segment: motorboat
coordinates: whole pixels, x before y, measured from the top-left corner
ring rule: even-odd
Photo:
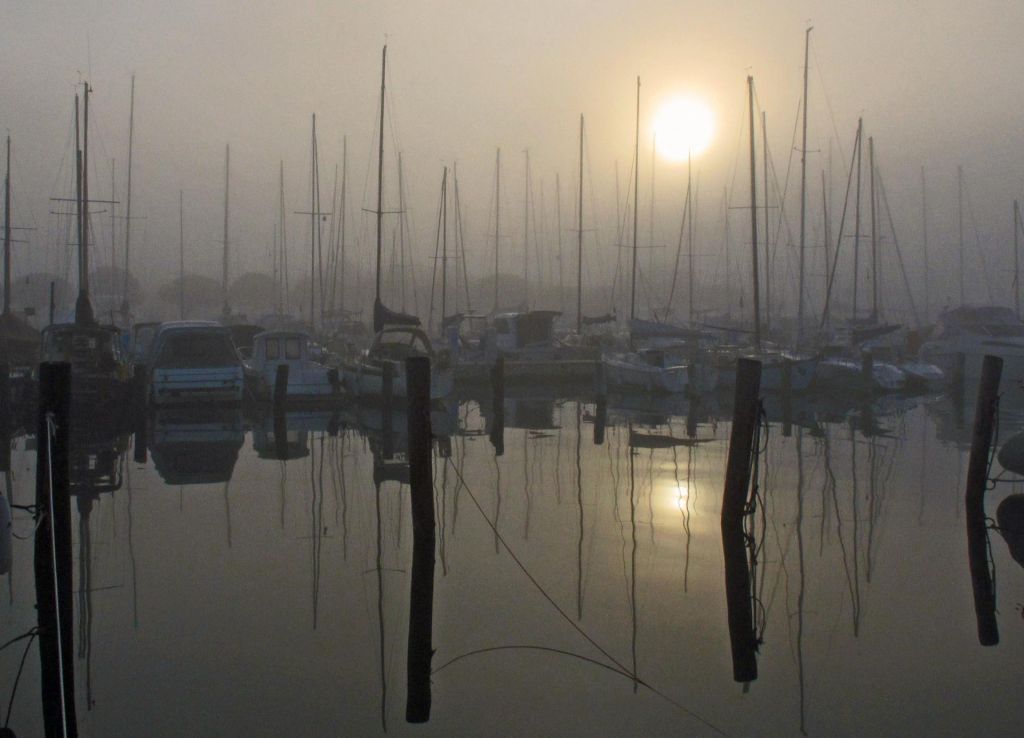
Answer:
[[[1024,380],[1024,325],[1010,308],[991,306],[963,306],[943,312],[939,317],[939,331],[934,337],[922,344],[918,355],[921,360],[937,365],[947,376],[952,377],[961,372],[966,381],[977,381],[981,374],[982,359],[986,355],[1000,356],[1004,361],[1002,376],[1003,382]],[[961,354],[963,358],[962,369],[958,366]]]
[[[601,362],[608,387],[626,391],[633,390],[651,393],[671,394],[686,393],[691,387],[690,377],[691,371],[689,365],[666,362],[665,352],[658,349],[643,349],[633,352],[613,353],[602,356]]]
[[[162,324],[154,337],[149,355],[150,398],[155,406],[194,402],[241,402],[245,392],[245,372],[243,363],[233,343],[228,329],[218,324],[207,321],[176,321]]]
[[[382,398],[384,391],[384,374],[386,365],[392,366],[392,397],[407,397],[405,360],[412,357],[428,357],[431,361],[431,379],[430,396],[432,400],[442,399],[451,393],[454,385],[454,374],[449,353],[445,351],[435,351],[427,335],[419,326],[406,324],[385,324],[375,336],[370,348],[356,360],[342,365],[344,388],[355,398]]]
[[[278,368],[283,365],[288,366],[288,382],[286,395],[290,400],[339,398],[343,397],[343,385],[338,367],[327,366],[323,349],[313,342],[307,333],[300,331],[269,331],[255,335],[250,366],[259,373],[267,387],[274,388]]]

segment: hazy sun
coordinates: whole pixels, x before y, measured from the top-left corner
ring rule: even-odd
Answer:
[[[709,147],[714,135],[714,117],[709,107],[701,100],[691,97],[674,97],[662,104],[655,115],[653,126],[657,150],[662,157],[674,161],[685,161],[690,154],[697,156]]]

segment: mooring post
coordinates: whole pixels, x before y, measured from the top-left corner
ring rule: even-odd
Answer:
[[[73,641],[72,554],[69,459],[71,380],[70,363],[40,363],[36,472],[36,520],[34,563],[38,618],[43,710],[46,736],[76,736]]]
[[[497,456],[502,456],[504,452],[504,356],[499,352],[491,371],[492,401],[492,420],[490,432],[490,439]]]
[[[966,480],[965,503],[969,563],[977,622],[979,643],[984,646],[998,645],[999,636],[995,613],[996,607],[995,590],[988,560],[988,534],[984,507],[985,493],[988,481],[990,449],[995,427],[995,419],[1003,361],[1000,357],[986,355],[983,360],[972,434],[972,441]]]
[[[282,363],[277,366],[276,370],[273,397],[273,407],[275,416],[279,414],[284,410],[288,394],[290,366],[286,363]]]
[[[792,403],[793,371],[793,361],[786,356],[783,360],[782,371],[782,413],[783,417],[782,430],[783,437],[790,437],[792,434]]]
[[[10,369],[8,363],[0,363],[0,471],[6,472],[11,470],[11,459],[10,438],[13,422],[13,415],[11,411],[13,400],[10,379]]]
[[[737,364],[733,419],[727,461],[725,488],[722,509],[722,523],[741,522],[747,502],[750,479],[750,462],[758,416],[761,369],[761,362],[751,359],[739,358]]]
[[[757,678],[756,649],[757,645],[753,619],[752,590],[744,543],[743,519],[746,507],[750,482],[751,460],[758,420],[761,364],[758,360],[738,359],[733,416],[721,517],[722,538],[725,563],[727,611],[735,681],[746,683]]]
[[[605,371],[605,366],[602,360],[598,360],[595,366],[595,393],[596,397],[595,406],[595,420],[593,441],[595,445],[602,445],[604,441],[607,418],[607,383]]]
[[[413,523],[413,551],[407,660],[407,688],[406,721],[412,723],[428,722],[430,716],[431,702],[430,674],[431,670],[433,587],[435,560],[435,515],[433,499],[432,456],[432,436],[430,422],[430,360],[426,357],[413,357],[406,360],[406,382],[408,405],[407,419],[409,444],[408,458],[411,508]]]
[[[390,361],[384,361],[382,365],[382,430],[383,434],[382,455],[384,459],[389,460],[393,457],[394,434],[393,429],[393,415],[392,411],[393,405],[395,365]]]
[[[148,409],[147,405],[148,389],[148,376],[147,367],[142,364],[136,364],[133,369],[131,391],[132,419],[134,442],[133,458],[136,463],[145,464],[147,460],[148,426]]]

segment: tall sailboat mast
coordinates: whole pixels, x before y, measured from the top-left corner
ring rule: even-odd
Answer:
[[[494,295],[493,312],[496,313],[499,307],[499,278],[500,234],[500,178],[501,150],[498,146],[496,153],[496,166],[495,205],[496,209],[495,222],[495,254],[494,277]]]
[[[870,199],[871,239],[872,287],[872,300],[871,323],[877,323],[879,314],[878,267],[878,229],[876,211],[875,174],[873,137],[869,136],[868,140],[869,156],[869,193]]]
[[[854,255],[852,315],[853,319],[857,320],[858,306],[859,266],[860,252],[861,199],[862,147],[861,143],[863,130],[862,119],[858,118],[858,124],[856,162],[855,222],[854,245]]]
[[[10,136],[7,136],[7,168],[3,183],[3,315],[10,315]],[[1014,233],[1017,233],[1017,223],[1014,222]]]
[[[582,257],[583,227],[583,169],[584,147],[584,117],[581,113],[580,118],[579,153],[579,173],[577,235],[577,334],[582,334]],[[560,214],[559,216],[559,229],[560,227]],[[559,253],[561,259],[561,250]]]
[[[965,302],[964,271],[965,262],[964,253],[963,224],[963,176],[962,165],[957,165],[958,214],[959,256],[959,283],[960,303],[962,307]]]
[[[134,95],[135,77],[133,73],[131,80],[128,157],[125,227],[125,245],[124,258],[123,291],[121,311],[126,318],[129,312],[129,275],[130,259],[131,225],[132,216],[131,211],[132,179],[133,147],[134,113]]]
[[[634,320],[636,316],[636,278],[637,260],[638,208],[639,155],[639,121],[640,99],[640,78],[638,75],[636,85],[635,143],[634,148],[634,197],[633,220],[633,243],[631,287],[631,300],[630,319]]]
[[[382,231],[383,203],[383,164],[384,142],[385,90],[386,60],[387,45],[384,45],[382,53],[378,143],[378,176],[376,222],[376,274],[374,312],[374,331],[379,331],[381,327],[378,315],[381,304],[380,292],[381,288]]]
[[[771,235],[769,202],[770,196],[768,170],[769,171],[766,111],[761,111],[762,137],[763,152],[762,150],[764,197],[764,261],[763,269],[765,276],[764,288],[765,288],[764,324],[767,334],[771,333],[772,296],[771,287],[772,267],[770,248]]]
[[[530,182],[530,170],[529,149],[524,150],[525,161],[524,184],[524,230],[523,241],[524,255],[523,264],[524,272],[523,301],[525,306],[529,307],[528,257],[529,241],[529,226]]]
[[[806,229],[806,167],[807,145],[808,109],[808,76],[809,44],[810,34],[813,28],[808,26],[805,36],[805,47],[803,85],[801,164],[801,186],[799,251],[797,340],[798,344],[802,343],[804,336],[805,251],[806,245],[805,237]]]
[[[224,207],[223,238],[222,288],[224,296],[223,316],[227,318],[231,314],[231,310],[228,297],[229,263],[229,194],[230,172],[230,147],[227,143],[225,157],[225,184]]]
[[[184,298],[184,238],[183,234],[184,230],[183,201],[183,190],[179,190],[179,319],[183,321],[185,317]]]
[[[280,270],[280,283],[278,287],[278,313],[283,314],[288,303],[288,286],[286,226],[283,159],[279,163],[279,231],[278,242]]]
[[[88,244],[89,225],[88,210],[88,105],[90,88],[87,81],[83,85],[82,147],[77,153],[78,179],[77,209],[79,225],[79,294],[76,301],[75,322],[80,325],[89,325],[95,322],[89,295]],[[78,136],[78,100],[76,95],[76,149]]]
[[[927,195],[925,173],[925,169],[923,165],[920,171],[922,206],[922,245],[923,257],[925,321],[926,323],[931,320],[930,302],[929,261],[928,236],[927,213]]]
[[[1021,320],[1021,278],[1020,245],[1019,239],[1020,235],[1021,209],[1020,203],[1015,200],[1014,205],[1014,309],[1017,313],[1017,319]],[[10,137],[7,136],[7,171],[10,172]],[[4,231],[4,243],[7,244],[8,233]],[[4,307],[4,312],[8,311],[6,301]]]
[[[756,133],[754,119],[754,98],[753,77],[749,75],[747,79],[748,89],[748,111],[750,162],[750,184],[751,202],[752,272],[754,328],[754,341],[756,350],[760,352],[761,344],[759,276],[758,263],[758,245],[757,228],[758,222],[756,188],[756,154],[755,139]]]

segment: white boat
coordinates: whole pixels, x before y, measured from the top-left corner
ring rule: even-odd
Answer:
[[[735,388],[737,358],[753,359],[762,362],[760,387],[762,391],[780,391],[785,388],[787,367],[790,374],[790,391],[801,392],[807,390],[815,379],[818,365],[817,357],[786,352],[765,351],[759,352],[740,352],[724,350],[715,354],[718,370],[718,386],[724,389]]]
[[[1024,322],[1019,321],[1012,309],[992,306],[964,306],[943,312],[939,317],[939,334],[923,344],[919,352],[920,359],[936,365],[949,377],[953,377],[957,371],[958,355],[964,355],[964,379],[969,382],[976,381],[980,376],[983,357],[988,354],[1003,358],[1002,381],[1004,385],[1024,379]]]
[[[603,355],[601,360],[603,367],[605,380],[608,387],[623,390],[639,390],[651,393],[674,394],[687,392],[690,387],[690,370],[687,365],[666,363],[664,352],[656,349],[644,349],[639,351]]]
[[[340,398],[344,394],[339,370],[319,361],[323,355],[307,333],[300,331],[266,331],[255,336],[250,364],[261,375],[267,387],[273,390],[279,365],[287,365],[289,369],[286,396],[290,399],[317,399]]]
[[[926,362],[914,360],[899,362],[898,367],[904,374],[906,378],[906,389],[912,391],[930,393],[941,391],[945,387],[947,379],[946,374],[939,366]]]
[[[150,396],[154,405],[162,405],[193,402],[242,402],[245,386],[244,365],[233,344],[228,329],[214,323],[181,321],[162,324],[154,337],[150,352]]]
[[[815,382],[819,388],[840,389],[851,389],[861,391],[884,392],[899,392],[906,388],[907,381],[906,374],[896,365],[888,362],[876,361],[872,362],[870,384],[866,387],[862,362],[842,357],[830,357],[819,360]]]
[[[383,394],[383,382],[384,366],[389,363],[393,368],[392,396],[396,398],[406,398],[406,374],[405,359],[424,355],[431,359],[431,383],[430,394],[432,400],[442,399],[451,393],[454,385],[454,371],[447,351],[435,352],[425,332],[417,326],[410,325],[386,324],[376,335],[370,348],[358,359],[343,365],[343,379],[346,390],[356,398],[380,398]]]

